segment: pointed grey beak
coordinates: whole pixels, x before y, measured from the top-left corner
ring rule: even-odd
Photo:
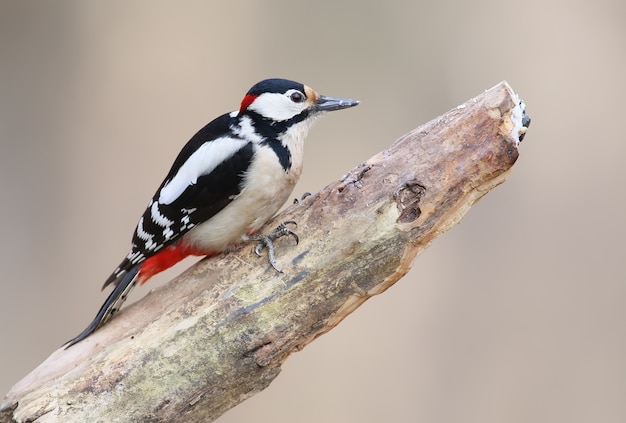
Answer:
[[[319,95],[316,102],[316,111],[332,111],[339,110],[356,106],[360,103],[358,100],[347,99],[341,98],[336,98]]]

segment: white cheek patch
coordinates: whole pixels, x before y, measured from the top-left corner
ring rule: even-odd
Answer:
[[[287,120],[300,113],[307,107],[307,102],[297,103],[293,102],[288,96],[280,93],[263,93],[255,99],[253,103],[247,108],[269,119],[277,121],[282,121]]]
[[[210,174],[216,167],[231,157],[245,145],[248,141],[235,138],[223,137],[204,144],[189,157],[174,176],[161,190],[159,195],[158,202],[162,204],[170,204],[176,200],[189,186],[196,184],[199,177]]]

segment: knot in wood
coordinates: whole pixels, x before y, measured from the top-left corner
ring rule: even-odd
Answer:
[[[421,210],[419,206],[422,197],[426,190],[424,186],[420,184],[415,180],[408,180],[394,192],[394,198],[397,204],[400,214],[397,220],[398,223],[404,223],[404,224],[413,222],[418,219],[421,214]]]

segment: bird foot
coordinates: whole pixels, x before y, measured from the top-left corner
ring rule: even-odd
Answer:
[[[287,221],[282,223],[273,231],[267,235],[257,234],[249,236],[248,240],[254,241],[258,241],[258,242],[254,249],[255,253],[259,256],[261,256],[261,250],[266,246],[268,250],[268,259],[270,264],[277,272],[282,273],[282,270],[277,266],[275,258],[275,249],[273,243],[276,240],[284,236],[290,236],[294,238],[296,242],[296,246],[299,242],[299,238],[298,235],[287,227],[288,223],[297,226],[296,221]]]

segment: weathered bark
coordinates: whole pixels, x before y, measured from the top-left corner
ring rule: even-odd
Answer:
[[[278,261],[285,273],[277,273],[247,247],[216,258],[201,261],[179,277],[119,313],[93,335],[68,350],[58,350],[28,376],[14,386],[4,400],[0,421],[75,422],[120,421],[209,422],[235,405],[265,388],[278,374],[287,357],[333,327],[371,296],[379,294],[407,273],[417,255],[427,247],[433,239],[459,221],[473,203],[504,180],[518,156],[517,141],[524,130],[519,100],[505,82],[418,128],[332,184],[282,213],[267,228],[287,220],[297,220],[301,241],[297,246],[288,238],[277,242]]]

